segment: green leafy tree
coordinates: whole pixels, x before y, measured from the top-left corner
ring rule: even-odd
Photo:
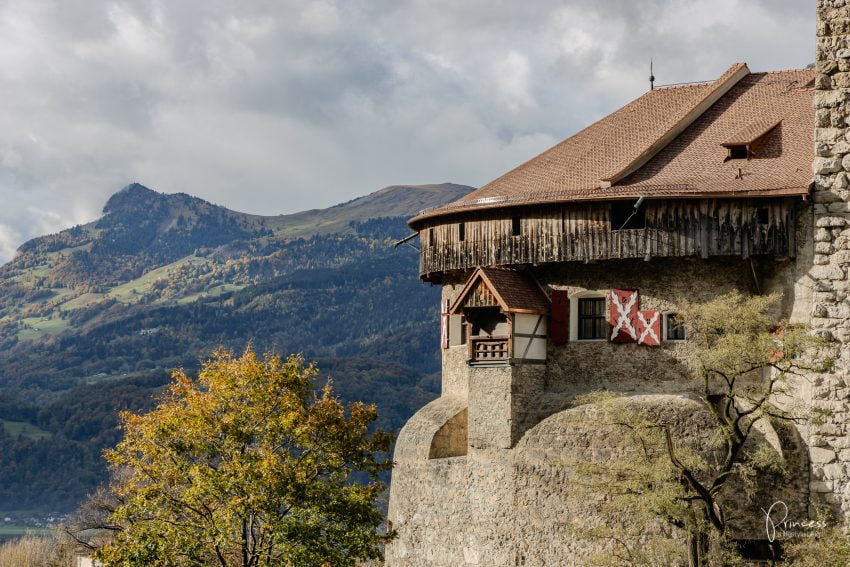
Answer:
[[[331,566],[348,566],[381,556],[381,547],[393,534],[377,533],[384,515],[374,506],[384,487],[376,477],[392,465],[384,457],[392,444],[390,434],[369,431],[377,415],[375,407],[356,402],[346,408],[335,398],[329,385],[317,393],[314,389],[315,367],[305,366],[299,357],[258,356],[249,348],[241,358],[221,351],[204,364],[197,381],[176,370],[173,383],[152,412],[143,415],[121,414],[125,438],[105,456],[119,472],[112,486],[115,504],[104,525],[115,532],[109,543],[99,549],[96,556],[107,565]]]
[[[827,370],[831,365],[827,343],[804,326],[790,324],[773,316],[780,298],[776,295],[748,297],[733,292],[702,304],[684,302],[679,316],[686,327],[688,339],[687,364],[695,382],[693,390],[705,410],[703,417],[690,416],[691,421],[704,420],[686,436],[681,429],[681,416],[659,407],[647,407],[614,393],[595,393],[579,398],[575,405],[594,404],[595,410],[587,414],[595,423],[621,432],[627,456],[610,462],[578,462],[587,489],[608,495],[601,507],[608,521],[575,534],[610,541],[615,554],[602,562],[623,565],[676,565],[685,560],[693,567],[701,565],[735,565],[740,559],[729,536],[735,501],[741,498],[740,488],[749,496],[761,475],[784,475],[782,459],[767,446],[750,441],[760,421],[799,423],[818,418],[795,406],[791,394],[792,378]],[[676,532],[686,536],[687,547],[675,544]]]

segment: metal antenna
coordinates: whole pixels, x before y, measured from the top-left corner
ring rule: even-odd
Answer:
[[[419,248],[409,242],[409,241],[418,236],[419,236],[419,232],[414,232],[406,237],[394,243],[392,247],[397,247],[401,245],[401,244],[405,244],[418,251],[419,251]]]
[[[649,81],[650,79],[651,90],[654,90],[654,83],[656,78],[655,78],[653,70],[653,61],[651,57],[650,66],[650,74]]]

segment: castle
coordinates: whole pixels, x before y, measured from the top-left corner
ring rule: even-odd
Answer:
[[[575,396],[601,389],[630,394],[633,403],[666,408],[699,435],[701,408],[688,394],[691,385],[682,362],[689,341],[676,321],[677,299],[704,301],[733,290],[749,295],[781,291],[783,316],[808,325],[839,348],[834,370],[798,381],[794,395],[807,406],[829,412],[826,422],[766,432],[796,471],[792,481],[776,489],[800,515],[825,505],[846,518],[850,513],[850,348],[850,179],[850,4],[842,0],[818,0],[816,69],[756,73],[737,63],[715,81],[654,89],[619,110],[458,201],[417,215],[409,223],[420,235],[420,277],[441,286],[442,394],[412,417],[398,436],[388,518],[399,537],[387,549],[388,566],[543,565],[580,564],[586,549],[568,533],[567,524],[593,506],[572,493],[568,461],[573,454],[611,451],[617,440],[577,425]],[[743,514],[764,522],[759,501],[744,503]],[[742,538],[760,537],[742,524]]]

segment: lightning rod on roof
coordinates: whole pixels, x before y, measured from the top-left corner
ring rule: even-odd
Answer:
[[[650,76],[649,78],[650,82],[651,90],[654,90],[654,86],[655,78],[653,70],[653,61],[651,58],[650,63]]]

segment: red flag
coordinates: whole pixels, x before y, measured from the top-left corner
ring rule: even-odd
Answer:
[[[609,298],[611,332],[610,337],[610,341],[618,343],[630,343],[637,342],[638,335],[635,327],[639,306],[639,295],[637,290],[624,290],[612,289]]]
[[[638,335],[638,344],[648,346],[661,346],[661,313],[658,311],[639,311],[637,314],[637,321],[636,328]]]

